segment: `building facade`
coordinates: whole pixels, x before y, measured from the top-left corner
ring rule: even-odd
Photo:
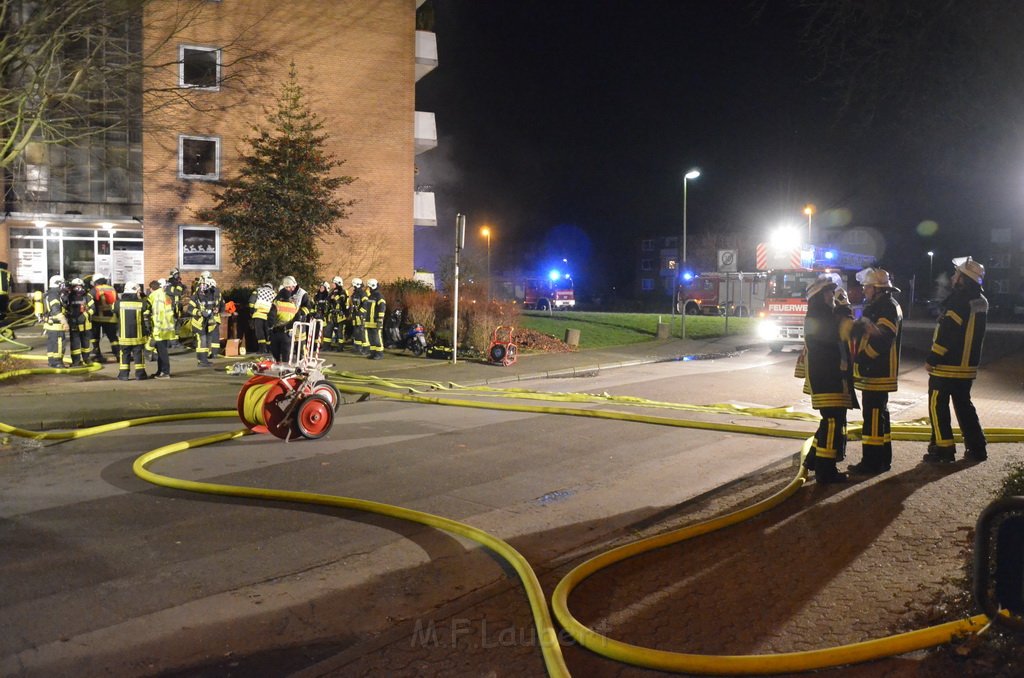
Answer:
[[[231,262],[231,241],[216,227],[196,220],[197,211],[212,206],[217,183],[238,173],[240,152],[257,125],[268,129],[266,111],[273,110],[293,63],[308,106],[323,121],[327,152],[345,163],[334,171],[357,178],[338,197],[357,201],[341,225],[345,235],[326,239],[321,246],[322,277],[412,278],[413,272],[413,226],[436,224],[432,195],[415,193],[414,172],[415,154],[437,146],[433,114],[415,111],[415,83],[437,64],[436,40],[430,31],[417,30],[417,16],[430,10],[414,0],[338,1],[200,0],[191,3],[157,0],[125,32],[125,52],[140,61],[138,105],[123,112],[126,124],[73,147],[32,143],[5,178],[6,216],[0,229],[0,261],[9,261],[15,292],[41,288],[50,276],[84,277],[96,271],[109,275],[116,284],[154,280],[179,267],[185,280],[209,270],[223,289],[260,282],[243,280]]]

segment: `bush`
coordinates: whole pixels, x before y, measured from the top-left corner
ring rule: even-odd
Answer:
[[[460,307],[460,334],[462,347],[484,355],[490,346],[495,329],[500,326],[515,325],[519,317],[519,306],[515,304],[495,302],[488,303],[472,301],[466,304],[465,311]]]
[[[1004,478],[1000,493],[998,498],[1004,498],[1016,496],[1024,496],[1024,463],[1020,462],[1016,462],[1010,466],[1008,475]]]

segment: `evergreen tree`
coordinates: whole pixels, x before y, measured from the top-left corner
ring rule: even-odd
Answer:
[[[197,212],[198,219],[221,226],[232,243],[232,259],[244,278],[256,283],[269,281],[275,284],[285,275],[291,275],[311,290],[320,268],[317,241],[330,234],[345,235],[340,222],[348,216],[347,209],[357,201],[339,199],[336,190],[357,180],[349,176],[330,176],[332,170],[344,164],[324,150],[323,122],[307,107],[294,62],[277,103],[277,112],[266,114],[272,130],[253,125],[254,136],[243,139],[252,149],[242,155],[240,177],[222,182],[223,190],[214,192],[215,207]]]

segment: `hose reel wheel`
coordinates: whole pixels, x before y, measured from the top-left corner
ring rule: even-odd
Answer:
[[[308,439],[320,439],[329,432],[333,424],[334,414],[334,408],[327,398],[319,394],[313,394],[303,399],[298,405],[295,418],[295,427],[298,433]]]
[[[341,403],[341,397],[339,391],[333,384],[326,380],[316,382],[312,387],[310,395],[318,395],[326,399],[332,405],[335,412],[337,412]]]

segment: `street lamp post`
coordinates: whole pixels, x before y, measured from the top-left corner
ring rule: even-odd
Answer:
[[[929,285],[933,284],[932,283],[933,267],[933,263],[934,251],[928,251],[927,254],[929,258]],[[929,290],[929,296],[931,293],[930,288]]]
[[[491,231],[488,226],[484,226],[481,230],[481,234],[486,237],[487,247],[487,257],[486,261],[487,269],[486,268],[487,276],[487,299],[489,304],[491,301],[491,271],[490,262],[491,240]]]
[[[812,244],[812,217],[816,210],[814,204],[807,204],[804,208],[803,212],[807,215],[808,231],[808,245]]]
[[[683,274],[685,270],[687,258],[687,185],[688,180],[693,180],[699,177],[701,173],[698,169],[693,168],[684,175],[684,194],[683,217],[683,231],[681,249],[681,263],[677,270],[673,281],[672,296],[674,309],[676,302],[679,276]],[[686,320],[686,307],[680,308],[681,314],[681,338],[685,340],[686,336],[685,324]]]

